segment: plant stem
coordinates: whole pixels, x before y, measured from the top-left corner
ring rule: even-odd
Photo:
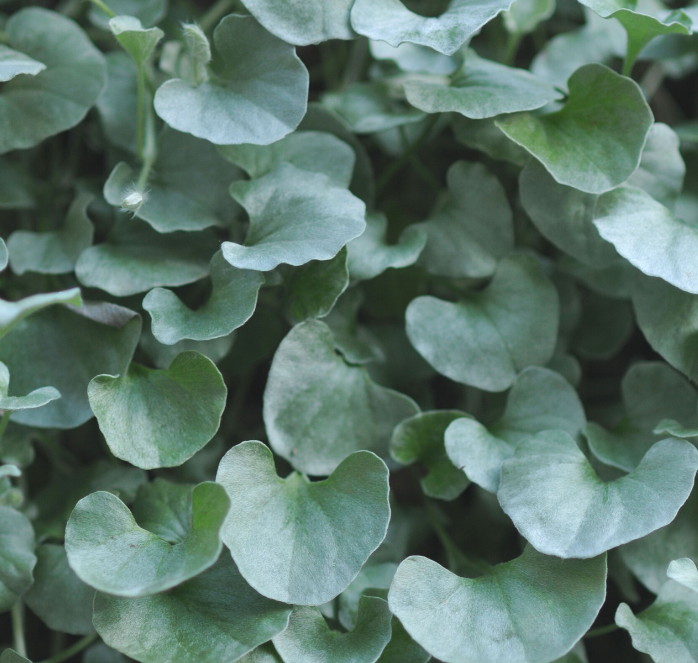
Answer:
[[[10,410],[5,410],[0,421],[0,441],[8,424],[12,411]]]
[[[13,645],[14,649],[20,656],[27,657],[27,652],[24,631],[24,605],[22,600],[18,599],[11,610],[11,617],[13,632]]]
[[[98,638],[98,634],[94,633],[85,636],[73,644],[73,645],[43,661],[40,663],[60,663],[72,657],[83,650],[91,644]]]
[[[508,35],[503,58],[503,64],[510,66],[514,63],[520,44],[522,36],[518,33],[511,33]]]
[[[157,155],[157,150],[155,130],[155,123],[151,100],[148,92],[145,88],[145,76],[143,72],[143,77],[139,76],[138,99],[138,147],[142,165],[137,184],[137,191],[143,193],[147,184],[154,163]],[[140,70],[145,69],[142,66]]]
[[[207,32],[213,28],[220,20],[224,16],[232,10],[237,3],[237,0],[219,0],[200,18],[199,25],[204,32]]]
[[[351,47],[349,57],[346,65],[344,71],[341,84],[341,89],[344,90],[350,85],[360,79],[368,57],[369,51],[369,47],[367,38],[362,36],[355,40]]]
[[[113,18],[117,15],[101,0],[90,0],[94,5],[100,9],[111,18]]]
[[[598,637],[614,632],[619,629],[619,626],[615,624],[609,624],[609,625],[592,629],[585,634],[584,638],[593,638]]]

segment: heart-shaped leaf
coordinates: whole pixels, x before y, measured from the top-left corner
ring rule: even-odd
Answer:
[[[210,570],[168,592],[140,598],[125,598],[96,593],[93,622],[97,631],[107,645],[143,663],[218,663],[237,660],[287,627],[291,607],[272,601],[257,594],[242,577],[229,555],[224,554]]]
[[[622,544],[642,537],[670,523],[690,495],[698,465],[698,449],[683,440],[667,439],[656,443],[633,472],[614,481],[606,482],[600,479],[573,439],[564,431],[547,431],[522,441],[517,446],[513,456],[502,463],[501,480],[497,496],[502,507],[525,538],[539,551],[565,558],[589,558]]]
[[[6,611],[13,607],[18,598],[31,586],[33,579],[32,573],[37,561],[34,551],[35,547],[34,531],[30,522],[24,515],[7,506],[0,506],[0,612]]]
[[[198,575],[215,564],[222,549],[219,533],[230,504],[223,487],[207,481],[195,487],[157,480],[153,483],[141,485],[133,507],[134,516],[119,498],[108,492],[95,492],[78,502],[66,527],[66,550],[71,567],[82,581],[102,592],[125,597],[149,596],[173,588]]]
[[[144,29],[139,19],[133,16],[123,15],[112,18],[109,22],[109,26],[116,39],[119,43],[135,61],[138,67],[142,67],[149,58],[157,45],[164,35],[163,31],[157,28]]]
[[[408,557],[399,567],[389,593],[389,608],[400,620],[410,635],[431,654],[446,663],[481,663],[485,661],[508,661],[512,663],[546,663],[563,655],[571,649],[593,623],[605,599],[606,587],[606,555],[587,560],[562,560],[540,554],[529,545],[519,558],[495,567],[483,577],[472,579],[458,577],[435,562],[423,557]]]
[[[252,441],[235,446],[222,458],[216,480],[226,488],[231,500],[231,509],[222,532],[222,537],[246,580],[264,596],[299,605],[321,605],[341,593],[357,575],[369,556],[385,538],[390,515],[388,499],[388,470],[384,463],[371,452],[357,452],[346,458],[327,480],[311,483],[301,474],[293,473],[284,480],[277,476],[271,451],[263,443]]]
[[[454,465],[463,470],[469,479],[488,491],[496,493],[499,487],[501,466],[504,461],[513,455],[516,444],[522,440],[547,430],[563,430],[574,437],[578,436],[586,421],[583,406],[574,388],[558,373],[542,367],[529,367],[519,374],[508,395],[505,409],[502,417],[488,429],[473,418],[456,419],[445,431],[445,450]]]
[[[295,469],[313,475],[329,475],[349,454],[362,449],[371,450],[386,459],[390,436],[395,425],[419,411],[416,404],[407,396],[375,384],[362,367],[349,365],[336,352],[332,332],[323,322],[308,321],[294,327],[278,348],[271,367],[264,396],[264,421],[271,445],[275,452],[288,460]],[[343,409],[345,403],[352,403],[351,411]]]
[[[197,352],[183,352],[176,357],[167,370],[155,370],[131,363],[125,376],[100,375],[92,379],[87,390],[91,407],[112,453],[117,457],[143,469],[179,466],[212,440],[219,427],[227,396],[227,391],[223,378],[213,362]]]
[[[561,110],[545,115],[520,114],[499,118],[496,126],[540,161],[556,181],[589,193],[601,193],[611,190],[629,178],[638,167],[643,147],[653,121],[653,116],[638,85],[633,81],[616,73],[601,64],[590,64],[578,69],[568,80],[569,100]]]
[[[5,82],[10,80],[21,74],[34,76],[46,69],[46,65],[20,52],[3,45],[0,45],[0,82]]]
[[[33,295],[15,302],[0,300],[0,339],[26,318],[43,309],[58,304],[70,304],[76,306],[83,305],[79,287],[62,291]]]
[[[505,258],[500,262],[492,282],[485,290],[470,294],[457,303],[450,303],[430,296],[416,298],[408,307],[406,313],[407,333],[413,346],[437,371],[455,381],[489,391],[502,391],[512,385],[518,372],[529,365],[543,365],[551,358],[557,338],[558,302],[554,287],[545,277],[535,259],[522,255]]]
[[[682,559],[672,560],[667,570],[667,576],[671,579],[698,593],[698,570],[694,561],[688,558],[680,558]]]
[[[229,15],[220,22],[214,32],[214,42],[220,61],[214,59],[214,77],[196,87],[181,79],[169,80],[157,89],[154,101],[156,113],[172,127],[219,145],[250,143],[266,145],[281,139],[296,128],[306,111],[309,80],[307,71],[292,47],[269,33],[250,16]]]

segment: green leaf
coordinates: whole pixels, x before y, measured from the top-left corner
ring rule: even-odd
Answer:
[[[610,359],[618,353],[631,336],[635,328],[635,323],[631,305],[627,302],[592,292],[585,292],[582,301],[583,308],[579,325],[575,330],[571,339],[573,351],[581,357],[595,359]]]
[[[34,583],[22,598],[29,607],[51,630],[78,635],[84,635],[95,632],[92,622],[92,608],[95,591],[81,581],[69,566],[64,546],[45,543],[36,549],[37,564],[34,570]]]
[[[656,663],[696,663],[698,647],[698,594],[676,583],[670,581],[665,584],[653,604],[638,615],[634,615],[630,607],[624,603],[620,604],[615,615],[616,624],[630,633],[633,647],[639,651],[649,654]]]
[[[301,46],[318,43],[331,39],[354,39],[356,35],[350,26],[350,10],[354,0],[315,0],[300,2],[292,0],[244,0],[245,7],[268,31],[290,44]]]
[[[384,214],[376,213],[366,214],[366,229],[361,235],[347,244],[349,271],[353,280],[369,280],[379,275],[389,268],[400,269],[414,264],[423,250],[428,236],[426,230],[415,225],[409,226],[404,230],[396,244],[387,244],[387,219]]]
[[[434,18],[421,16],[407,9],[400,0],[356,0],[352,8],[351,17],[352,26],[358,33],[375,40],[385,41],[395,48],[405,41],[426,46],[446,55],[451,55],[486,24],[500,13],[510,8],[513,0],[453,0],[441,16]]]
[[[429,654],[418,644],[412,639],[398,619],[393,617],[391,624],[391,628],[392,632],[391,639],[378,660],[378,663],[427,663],[431,658]]]
[[[529,159],[529,154],[521,147],[515,143],[498,128],[493,118],[482,120],[470,120],[460,115],[452,116],[452,125],[455,136],[458,141],[467,146],[481,151],[496,160],[505,160],[522,167]]]
[[[34,76],[46,69],[46,65],[22,53],[0,44],[0,82],[8,81],[21,74]]]
[[[120,653],[110,648],[101,641],[86,649],[82,659],[82,663],[127,663],[127,659]]]
[[[37,561],[34,551],[35,547],[34,531],[30,522],[24,515],[9,507],[0,506],[0,612],[10,610],[18,599],[31,585],[33,581],[32,573]]]
[[[549,18],[555,10],[556,4],[555,0],[515,0],[510,9],[503,14],[503,19],[504,25],[508,32],[511,34],[522,36],[533,32],[538,25]]]
[[[281,343],[274,357],[264,395],[264,421],[271,445],[275,452],[288,460],[296,470],[313,475],[329,475],[349,455],[361,449],[371,450],[386,459],[391,434],[395,425],[419,411],[416,404],[407,396],[375,384],[361,366],[349,366],[336,352],[332,332],[323,322],[308,321],[295,326]]]
[[[91,378],[102,373],[121,374],[126,371],[140,336],[141,320],[133,311],[108,303],[87,303],[81,308],[51,307],[23,321],[0,341],[0,360],[8,366],[16,392],[26,393],[43,386],[48,382],[61,393],[61,398],[42,408],[14,413],[13,418],[17,423],[44,428],[74,428],[93,417],[87,395],[87,387]]]
[[[270,145],[231,145],[218,147],[218,151],[224,158],[240,167],[253,179],[259,178],[273,171],[284,161],[304,170],[327,175],[336,185],[348,188],[351,181],[356,159],[354,151],[346,142],[329,133],[317,131],[297,131]]]
[[[227,391],[223,378],[213,362],[205,356],[195,352],[183,352],[177,356],[167,370],[154,370],[132,363],[125,376],[100,375],[92,379],[87,390],[90,403],[109,448],[115,456],[143,469],[179,466],[208,443],[217,432],[226,402]]]
[[[48,137],[74,127],[83,119],[98,97],[106,82],[106,67],[104,58],[76,23],[60,14],[38,7],[28,7],[14,13],[5,25],[9,46],[44,64],[46,68],[33,76],[20,76],[2,85],[0,96],[0,114],[3,118],[3,130],[0,136],[0,154],[13,150],[33,147]]]
[[[258,647],[240,659],[238,659],[239,663],[284,663],[276,651],[272,643],[268,642]]]
[[[408,81],[403,85],[408,102],[417,108],[428,113],[456,112],[472,119],[481,119],[490,118],[502,114],[538,109],[555,100],[561,99],[563,95],[545,80],[537,78],[525,70],[508,67],[479,57],[474,51],[468,49],[464,66],[445,83],[416,80]]]
[[[195,487],[175,484],[160,479],[140,487],[133,508],[133,515],[119,498],[107,492],[94,492],[78,502],[66,526],[66,550],[71,567],[83,581],[99,591],[122,597],[141,597],[159,593],[177,586],[198,575],[215,564],[222,549],[219,533],[230,504],[222,487],[210,481]]]
[[[357,576],[342,593],[337,599],[338,605],[337,618],[341,625],[348,631],[354,629],[358,617],[360,601],[367,589],[377,589],[388,590],[397,569],[397,564],[390,562],[374,564],[369,560],[362,568]]]
[[[83,304],[79,287],[62,291],[32,295],[15,302],[0,300],[0,339],[6,335],[31,315],[56,304],[70,304],[78,307]]]
[[[445,431],[445,450],[454,465],[463,470],[469,479],[488,491],[496,493],[499,487],[501,466],[504,461],[513,455],[515,447],[520,441],[547,430],[564,430],[572,436],[577,437],[587,421],[582,404],[575,390],[563,377],[551,370],[539,367],[529,367],[518,375],[507,397],[506,406],[502,417],[488,429],[473,418],[463,418],[454,421]]]
[[[220,22],[214,32],[214,43],[221,61],[214,60],[216,77],[196,87],[181,79],[169,80],[158,88],[154,101],[156,113],[173,128],[222,145],[249,143],[266,145],[281,139],[296,128],[306,111],[309,80],[307,71],[292,47],[267,32],[251,16],[229,15]]]
[[[418,414],[402,422],[394,429],[390,445],[390,451],[393,458],[403,465],[410,465],[419,459],[426,467],[429,473],[419,481],[425,495],[441,499],[452,500],[458,497],[469,485],[469,481],[462,471],[454,465],[446,454],[444,446],[444,433],[451,423],[467,415],[455,410],[437,410]]]
[[[573,439],[564,431],[548,431],[522,441],[517,446],[513,456],[502,463],[501,480],[497,495],[502,508],[525,538],[539,551],[561,557],[589,558],[615,547],[646,535],[670,523],[690,494],[698,464],[698,449],[684,440],[668,439],[656,443],[633,472],[614,481],[606,482],[601,480]]]
[[[168,9],[168,0],[108,0],[108,5],[113,12],[118,16],[129,16],[136,17],[145,27],[150,27],[161,21]],[[88,16],[90,20],[94,25],[107,31],[110,31],[109,21],[109,17],[100,9],[91,4]]]
[[[134,154],[137,150],[136,140],[137,136],[137,69],[134,62],[126,52],[113,51],[105,55],[107,65],[108,83],[97,100],[96,107],[99,114],[105,138],[112,144]]]
[[[581,67],[569,79],[569,100],[561,110],[543,115],[520,114],[501,118],[495,123],[501,130],[540,161],[556,181],[589,193],[603,193],[624,182],[638,167],[643,147],[653,121],[652,114],[639,86],[633,81],[617,74],[603,65],[593,64]]]
[[[330,630],[322,615],[316,607],[296,606],[291,614],[288,628],[273,639],[274,644],[285,663],[322,663],[329,661],[340,663],[376,663],[391,638],[391,615],[386,601],[376,597],[363,596],[360,600],[358,618],[353,630],[347,634]]]
[[[442,208],[428,221],[417,226],[427,231],[427,243],[419,258],[419,264],[432,274],[454,278],[470,277],[477,278],[491,276],[496,271],[498,260],[513,250],[514,240],[512,214],[504,189],[498,179],[482,164],[463,161],[458,161],[449,168],[447,175],[449,196]]]
[[[682,559],[672,560],[667,570],[667,576],[671,579],[698,593],[698,570],[694,561],[688,558],[680,558]]]
[[[184,24],[182,27],[184,41],[189,59],[189,65],[192,71],[193,84],[198,85],[208,80],[207,64],[212,60],[212,55],[209,41],[201,27],[196,24]]]
[[[240,176],[238,169],[225,161],[211,144],[182,133],[167,130],[158,138],[158,156],[153,167],[154,176],[149,180],[144,200],[134,215],[147,222],[159,233],[170,233],[177,230],[196,231],[212,226],[226,226],[235,213],[235,206],[228,193],[229,184]],[[111,205],[121,208],[125,199],[136,190],[134,183],[137,177],[132,168],[122,161],[114,169],[104,185],[104,197]]]
[[[7,647],[0,655],[0,663],[31,663],[28,659],[18,654],[13,650]]]
[[[407,42],[402,43],[399,47],[393,47],[385,42],[377,41],[370,41],[369,43],[372,57],[379,60],[390,60],[396,63],[403,71],[411,73],[426,73],[438,76],[447,76],[456,72],[463,63],[463,54],[459,50],[452,56],[447,56],[430,48]]]
[[[19,230],[12,233],[8,240],[8,248],[10,255],[10,264],[13,272],[20,275],[28,271],[46,274],[59,274],[72,272],[79,255],[92,244],[94,229],[93,225],[87,214],[87,210],[94,197],[90,194],[79,194],[73,201],[67,213],[64,226],[61,230],[42,233]]]
[[[389,594],[390,609],[403,624],[412,637],[433,656],[450,663],[481,663],[485,661],[508,661],[512,663],[544,663],[564,655],[583,635],[594,621],[605,599],[606,577],[606,555],[587,560],[565,560],[544,556],[528,545],[519,558],[495,567],[486,575],[477,579],[460,578],[433,561],[423,557],[409,557],[399,567]]]
[[[132,16],[124,15],[110,19],[109,26],[116,39],[134,60],[138,67],[142,67],[150,57],[158,43],[164,37],[164,32],[158,28],[144,29],[139,19]]]
[[[7,268],[9,258],[9,254],[6,243],[5,243],[4,239],[0,238],[0,272]]]
[[[521,255],[502,259],[491,283],[486,289],[466,296],[458,303],[450,303],[430,296],[416,298],[408,307],[406,313],[407,333],[413,346],[438,372],[455,381],[489,391],[502,391],[512,385],[518,372],[529,365],[544,365],[552,356],[557,337],[558,303],[554,286],[547,280],[535,258]]]
[[[107,645],[143,663],[218,663],[237,660],[287,627],[291,607],[272,601],[257,594],[243,579],[229,555],[223,554],[216,565],[203,574],[168,592],[140,598],[124,598],[98,593],[95,599],[93,623]]]
[[[334,257],[345,244],[361,234],[365,228],[365,204],[342,187],[338,187],[326,175],[305,171],[287,163],[282,163],[272,172],[257,180],[236,182],[230,186],[231,195],[247,210],[250,217],[250,225],[244,245],[224,241],[221,248],[224,258],[236,268],[269,271],[283,263],[298,266],[313,260],[328,260]]]
[[[254,441],[234,446],[222,459],[216,479],[226,488],[231,500],[231,509],[222,532],[222,537],[246,580],[264,596],[299,605],[321,605],[341,593],[357,575],[369,556],[385,538],[390,517],[388,471],[384,463],[371,452],[358,452],[347,457],[327,480],[311,483],[301,474],[293,473],[283,480],[277,476],[271,451],[262,443]]]

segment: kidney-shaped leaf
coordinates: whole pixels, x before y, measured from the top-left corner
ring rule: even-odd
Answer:
[[[422,557],[408,557],[399,567],[389,593],[389,608],[400,620],[410,635],[432,655],[447,663],[546,663],[567,653],[593,623],[605,599],[606,587],[606,556],[602,555],[589,560],[564,560],[543,555],[528,546],[519,558],[495,567],[485,576],[474,579],[461,578],[429,559]]]
[[[668,439],[656,443],[633,472],[614,481],[606,482],[601,480],[573,439],[564,431],[547,431],[519,443],[512,457],[503,462],[498,497],[502,507],[525,538],[539,551],[561,557],[587,558],[646,535],[670,523],[690,494],[698,466],[698,449],[684,440]]]
[[[321,605],[341,593],[357,575],[369,556],[385,538],[390,517],[388,471],[384,463],[371,452],[358,452],[345,459],[327,480],[311,483],[301,474],[293,473],[283,480],[277,476],[271,451],[260,442],[253,441],[234,446],[222,459],[216,479],[225,487],[231,500],[231,509],[222,531],[222,537],[246,580],[264,596],[296,605]]]
[[[0,506],[0,612],[10,610],[17,600],[31,585],[33,581],[32,573],[37,561],[35,554],[35,540],[34,531],[30,522],[24,515],[7,506]]]

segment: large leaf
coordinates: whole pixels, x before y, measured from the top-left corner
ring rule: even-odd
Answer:
[[[454,465],[463,470],[469,479],[488,491],[496,493],[499,486],[501,465],[505,460],[513,455],[516,444],[522,440],[547,430],[563,430],[574,437],[578,436],[586,421],[583,406],[574,388],[560,375],[548,369],[539,367],[529,367],[518,375],[507,397],[506,406],[502,417],[488,428],[472,418],[464,418],[454,421],[445,432],[445,450]]]
[[[179,466],[208,443],[218,430],[227,397],[227,390],[221,374],[211,360],[198,352],[183,352],[177,356],[167,370],[154,370],[132,363],[124,376],[99,375],[90,382],[88,389],[89,402],[111,451],[115,456],[143,469]]]
[[[221,248],[224,258],[236,268],[270,271],[282,263],[298,266],[313,260],[327,260],[333,258],[345,244],[361,234],[365,228],[365,204],[344,188],[336,185],[325,175],[306,171],[287,163],[282,163],[270,173],[257,180],[233,183],[230,194],[247,210],[250,217],[250,225],[244,245],[224,241]]]
[[[243,579],[230,556],[223,554],[215,567],[168,592],[140,598],[124,598],[98,593],[95,599],[93,622],[99,634],[107,645],[143,663],[218,663],[237,660],[286,628],[291,608],[260,596]]]
[[[17,423],[40,427],[74,428],[93,417],[87,394],[87,386],[92,377],[103,373],[112,374],[124,374],[140,337],[141,318],[132,311],[112,304],[100,303],[87,303],[80,309],[57,306],[51,307],[21,322],[0,341],[0,360],[8,366],[14,389],[21,393],[27,393],[48,383],[61,393],[61,398],[41,408],[14,413],[13,418]]]
[[[642,537],[670,523],[690,495],[698,465],[698,449],[684,440],[668,439],[656,443],[633,472],[614,481],[606,482],[599,477],[573,439],[564,431],[547,431],[518,443],[513,456],[502,463],[501,480],[497,495],[501,506],[525,538],[539,551],[561,557],[588,558],[625,543]]]
[[[323,322],[308,321],[294,327],[278,348],[271,367],[264,396],[264,421],[271,445],[275,452],[288,460],[295,469],[313,475],[328,475],[349,455],[361,449],[374,451],[383,458],[387,458],[389,438],[395,425],[419,411],[416,405],[409,397],[375,384],[362,367],[349,365],[336,352],[332,332]]]
[[[296,128],[306,111],[309,80],[307,71],[292,47],[269,33],[250,16],[229,15],[220,22],[214,32],[214,43],[219,56],[212,79],[196,87],[181,79],[170,80],[158,88],[154,101],[156,113],[172,127],[218,144],[270,144],[282,138]]]
[[[428,296],[416,298],[408,307],[406,313],[407,333],[413,346],[437,371],[453,380],[489,391],[502,391],[512,385],[518,372],[529,365],[544,365],[551,357],[556,343],[558,319],[558,300],[554,287],[545,277],[535,259],[524,255],[504,258],[499,264],[493,280],[485,290],[468,295],[455,304]]]
[[[106,82],[106,67],[104,58],[76,23],[60,14],[39,7],[29,7],[14,13],[5,25],[9,46],[44,64],[46,68],[35,75],[23,75],[3,84],[0,96],[0,115],[3,119],[3,130],[0,136],[0,154],[16,149],[24,149],[35,146],[46,138],[71,128],[80,122],[97,99]]]
[[[35,547],[34,531],[30,522],[24,515],[7,506],[0,506],[0,613],[11,609],[17,600],[31,585],[33,581],[32,573],[37,561],[34,551]]]
[[[528,151],[543,164],[556,181],[589,193],[603,193],[624,182],[638,168],[643,147],[653,121],[653,116],[639,86],[633,81],[618,74],[603,65],[591,64],[580,68],[569,79],[569,99],[561,110],[544,115],[518,114],[501,118],[496,123],[509,137]]]
[[[606,561],[605,554],[589,560],[565,560],[544,556],[528,546],[519,558],[495,567],[483,577],[474,579],[460,578],[433,561],[423,557],[409,557],[399,567],[389,593],[389,604],[392,611],[404,625],[410,635],[432,655],[447,663],[507,662],[512,663],[546,663],[567,653],[593,623],[605,599],[606,585]]]
[[[234,446],[222,459],[216,479],[226,488],[231,500],[231,509],[222,532],[222,537],[246,580],[264,596],[299,605],[320,605],[341,593],[357,575],[369,556],[385,538],[390,517],[388,471],[384,463],[371,452],[358,452],[345,459],[327,480],[311,483],[301,474],[293,473],[283,480],[277,476],[271,451],[263,443],[253,441]]]
[[[64,291],[36,294],[14,302],[0,300],[0,339],[26,318],[43,309],[58,304],[70,304],[74,306],[82,306],[82,300],[79,288],[71,288]]]
[[[501,12],[510,8],[513,0],[452,0],[447,9],[441,16],[433,18],[423,17],[407,9],[400,0],[357,0],[352,7],[351,20],[354,29],[360,34],[376,40],[385,41],[395,48],[405,41],[429,47],[441,53],[451,55],[486,24]]]
[[[208,482],[193,486],[175,484],[157,479],[154,483],[141,486],[133,506],[133,515],[119,498],[108,492],[95,492],[78,502],[66,527],[66,550],[71,567],[82,581],[102,592],[125,597],[149,596],[173,588],[198,575],[216,563],[222,548],[219,533],[230,504],[225,491],[217,484]]]

